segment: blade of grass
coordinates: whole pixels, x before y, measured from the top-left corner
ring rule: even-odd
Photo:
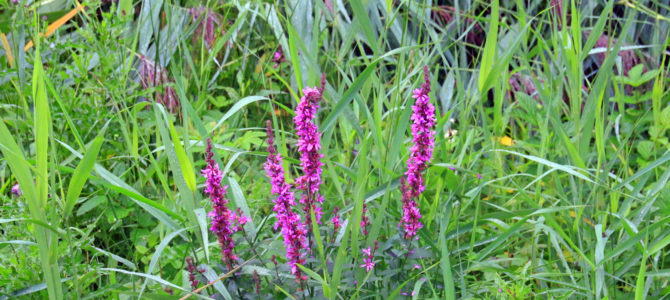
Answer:
[[[103,142],[103,138],[105,130],[103,129],[98,135],[76,168],[70,181],[66,195],[66,200],[63,215],[65,219],[69,218],[72,210],[95,164],[96,159]]]

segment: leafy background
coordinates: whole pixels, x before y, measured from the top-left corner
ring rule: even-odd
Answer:
[[[191,297],[248,298],[465,298],[526,299],[530,298],[663,299],[669,296],[670,207],[670,114],[667,59],[669,55],[669,1],[427,1],[180,1],[0,1],[0,91],[0,202],[0,231],[0,298],[175,298],[191,291],[184,257],[193,256],[204,271],[200,276],[202,284],[225,275],[215,240],[208,232],[206,213],[212,206],[202,194],[205,139],[212,137],[234,208],[240,207],[252,220],[237,237],[237,252],[246,263],[233,278],[226,278]],[[266,158],[264,120],[273,120],[289,179],[299,175],[292,116],[303,87],[317,85],[323,72],[327,83],[317,123],[322,133],[324,218],[329,220],[336,205],[347,227],[336,234],[325,221],[305,267],[310,278],[306,291],[299,291],[284,262],[281,235],[270,228],[274,222],[269,184],[261,167]],[[405,242],[397,227],[400,216],[399,178],[404,174],[410,141],[411,91],[422,83],[425,64],[431,72],[431,99],[437,108],[436,151],[426,175],[427,187],[419,202],[424,226],[417,241]],[[360,267],[363,249],[379,241],[375,270],[368,274]],[[368,236],[358,232],[364,202],[372,224]],[[11,187],[18,182],[24,191],[21,197],[12,196]],[[272,61],[276,51],[282,51],[285,61]],[[254,271],[262,286],[255,292]]]

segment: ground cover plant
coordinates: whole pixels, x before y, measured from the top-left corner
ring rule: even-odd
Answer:
[[[165,1],[44,1],[0,0],[0,268],[0,299],[528,299],[669,299],[670,293],[670,82],[668,76],[670,4],[667,0],[631,1],[516,0],[512,1]]]

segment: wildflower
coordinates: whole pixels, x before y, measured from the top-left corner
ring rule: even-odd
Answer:
[[[283,50],[281,44],[275,52],[274,51],[273,57],[270,61],[275,63],[274,67],[275,69],[278,68],[279,64],[280,64],[286,61],[286,59],[283,53]]]
[[[204,16],[201,22],[197,27],[193,35],[194,39],[195,38],[202,36],[204,30],[204,36],[203,38],[208,48],[211,49],[216,38],[216,34],[215,29],[221,26],[221,22],[218,14],[210,11],[205,7],[195,7],[189,9],[193,22],[197,21],[203,14]]]
[[[550,7],[552,7],[556,18],[560,23],[559,24],[559,30],[562,26],[562,18],[564,7],[564,5],[563,0],[551,0],[550,3]]]
[[[305,260],[300,250],[307,251],[309,247],[306,241],[306,235],[307,231],[298,214],[292,210],[295,205],[294,194],[291,190],[290,184],[286,183],[282,166],[283,161],[280,154],[275,151],[274,144],[274,135],[270,120],[267,125],[268,158],[264,166],[267,175],[270,179],[272,184],[271,193],[277,195],[274,204],[273,210],[276,214],[277,218],[274,228],[282,227],[281,228],[287,253],[287,258],[292,272],[295,276],[298,282],[306,280],[306,276],[302,274],[296,264],[304,264]],[[276,261],[273,256],[273,262],[276,266]]]
[[[643,62],[635,53],[635,50],[628,49],[619,51],[617,55],[620,56],[623,75],[628,76],[629,71],[635,66]],[[601,48],[604,49],[612,49],[617,42],[617,39],[604,34],[597,39],[593,49]],[[613,51],[601,51],[597,53],[596,52],[595,57],[599,66],[603,64],[606,58],[606,55],[610,55]],[[591,31],[583,31],[586,38],[590,37]],[[622,47],[629,46],[625,43],[622,43]],[[646,67],[643,71],[646,72]]]
[[[18,183],[17,183],[11,187],[11,192],[14,196],[19,197],[22,195],[22,191]]]
[[[232,212],[230,217],[231,223],[231,227],[233,232],[242,231],[244,230],[243,226],[251,220],[248,217],[244,215],[240,208],[239,207],[234,211]]]
[[[196,278],[196,268],[194,264],[193,258],[189,256],[190,257],[186,257],[187,268],[189,275],[189,281],[191,282],[191,286],[193,290],[196,290],[198,286],[199,282]]]
[[[539,98],[539,94],[537,88],[535,84],[530,76],[522,75],[518,73],[513,73],[510,77],[508,81],[510,85],[511,89],[510,90],[510,94],[512,93],[521,92],[526,94],[530,96],[541,104],[544,104]],[[539,77],[538,82],[541,83],[545,82]]]
[[[259,296],[261,287],[260,278],[257,271],[255,270],[254,269],[252,277],[254,281],[255,285],[257,296],[258,294]]]
[[[334,227],[335,233],[341,226],[340,219],[338,213],[339,209],[336,205],[336,207],[334,207],[333,212],[334,215],[331,220],[331,224],[332,222]]]
[[[303,191],[300,201],[307,216],[306,221],[307,226],[311,225],[310,211],[313,210],[315,215],[316,220],[320,225],[320,218],[323,213],[319,205],[324,201],[323,196],[318,193],[321,182],[322,164],[320,159],[324,156],[318,152],[321,148],[320,137],[317,126],[313,121],[319,107],[318,103],[322,98],[323,87],[325,83],[323,76],[321,88],[314,88],[306,87],[303,91],[304,96],[301,99],[296,110],[294,120],[296,131],[299,138],[297,144],[298,150],[301,154],[300,160],[304,175],[298,177],[296,181],[299,189]]]
[[[364,264],[359,267],[366,268],[366,272],[369,272],[374,269],[375,264],[373,260],[374,252],[370,247],[367,248],[360,249],[362,250],[362,252],[367,256],[363,259],[364,263]]]
[[[403,216],[400,224],[404,224],[405,238],[409,239],[417,234],[417,230],[424,226],[420,222],[421,215],[416,200],[425,188],[422,172],[427,168],[427,163],[431,160],[434,146],[434,137],[435,133],[432,129],[435,122],[435,107],[430,103],[430,99],[428,95],[430,91],[430,83],[427,65],[424,69],[424,76],[425,82],[420,89],[416,89],[413,96],[416,100],[413,109],[413,113],[411,117],[413,123],[411,127],[414,145],[410,149],[410,156],[407,162],[408,169],[405,173],[406,177],[401,179],[401,183]]]
[[[339,209],[336,205],[333,210],[333,216],[331,219],[331,223],[332,223],[334,228],[333,233],[333,239],[330,241],[333,242],[334,240],[334,238],[337,234],[339,228],[341,228],[341,224],[340,217],[338,214]]]
[[[367,236],[368,234],[368,227],[370,223],[369,221],[369,217],[366,215],[367,209],[367,205],[365,204],[363,204],[362,215],[360,226],[363,231],[364,236]]]
[[[213,159],[211,139],[207,140],[206,158],[207,164],[206,168],[201,171],[203,176],[206,177],[206,184],[205,191],[209,196],[213,204],[213,210],[208,215],[212,220],[211,231],[216,234],[223,255],[222,259],[230,270],[234,262],[237,258],[233,251],[235,246],[232,236],[240,227],[234,224],[239,224],[240,218],[226,206],[228,202],[226,195],[227,186],[222,186],[221,182],[223,174],[218,165]]]
[[[173,80],[168,80],[167,71],[162,67],[155,64],[155,62],[144,56],[140,56],[140,64],[138,72],[139,74],[141,86],[145,89],[157,87],[165,84],[165,87],[161,90],[157,90],[155,96],[157,102],[165,106],[167,110],[173,113],[179,112],[180,103],[174,88],[168,85]]]

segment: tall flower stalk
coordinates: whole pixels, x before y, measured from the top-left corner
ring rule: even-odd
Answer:
[[[274,146],[274,135],[271,122],[267,120],[267,138],[268,146],[267,150],[269,154],[267,160],[264,166],[266,173],[272,184],[271,193],[277,195],[275,201],[273,210],[276,214],[277,220],[274,226],[275,229],[280,228],[283,236],[286,249],[287,260],[298,283],[304,282],[307,278],[302,273],[296,264],[305,264],[302,248],[306,252],[309,248],[306,239],[307,230],[300,217],[292,208],[296,205],[294,194],[290,186],[285,180],[284,171],[282,166],[283,162],[281,155],[276,150]]]
[[[403,214],[400,225],[404,225],[405,238],[410,239],[416,236],[418,230],[423,226],[420,220],[421,216],[417,202],[419,196],[425,188],[424,180],[421,173],[425,170],[433,155],[435,130],[434,132],[433,128],[435,121],[435,107],[430,103],[430,99],[428,95],[430,91],[430,84],[428,66],[424,67],[424,82],[421,88],[413,90],[413,96],[416,100],[412,107],[413,113],[411,117],[412,123],[411,127],[414,145],[410,149],[410,156],[407,162],[407,170],[405,173],[405,178],[401,179],[402,202]]]
[[[319,187],[321,183],[322,164],[320,159],[324,156],[318,152],[321,149],[320,136],[317,125],[313,121],[316,115],[325,85],[325,77],[322,76],[320,88],[314,87],[315,88],[306,87],[303,91],[304,96],[301,98],[296,110],[294,121],[296,132],[299,138],[297,145],[298,150],[301,155],[300,160],[302,169],[304,174],[296,179],[298,187],[303,193],[300,202],[303,206],[306,218],[306,223],[308,228],[311,223],[310,210],[314,211],[316,222],[320,223],[321,215],[323,214],[320,204],[324,201],[323,196],[319,194]]]
[[[207,140],[206,158],[207,164],[206,168],[201,171],[206,180],[205,194],[208,194],[213,204],[213,209],[208,215],[211,219],[211,226],[210,230],[216,235],[222,251],[222,259],[230,271],[233,269],[233,264],[238,257],[234,254],[235,244],[232,235],[240,229],[239,220],[247,220],[244,216],[237,215],[227,207],[228,200],[226,196],[227,192],[227,186],[221,186],[223,174],[218,165],[213,158],[211,139]]]

